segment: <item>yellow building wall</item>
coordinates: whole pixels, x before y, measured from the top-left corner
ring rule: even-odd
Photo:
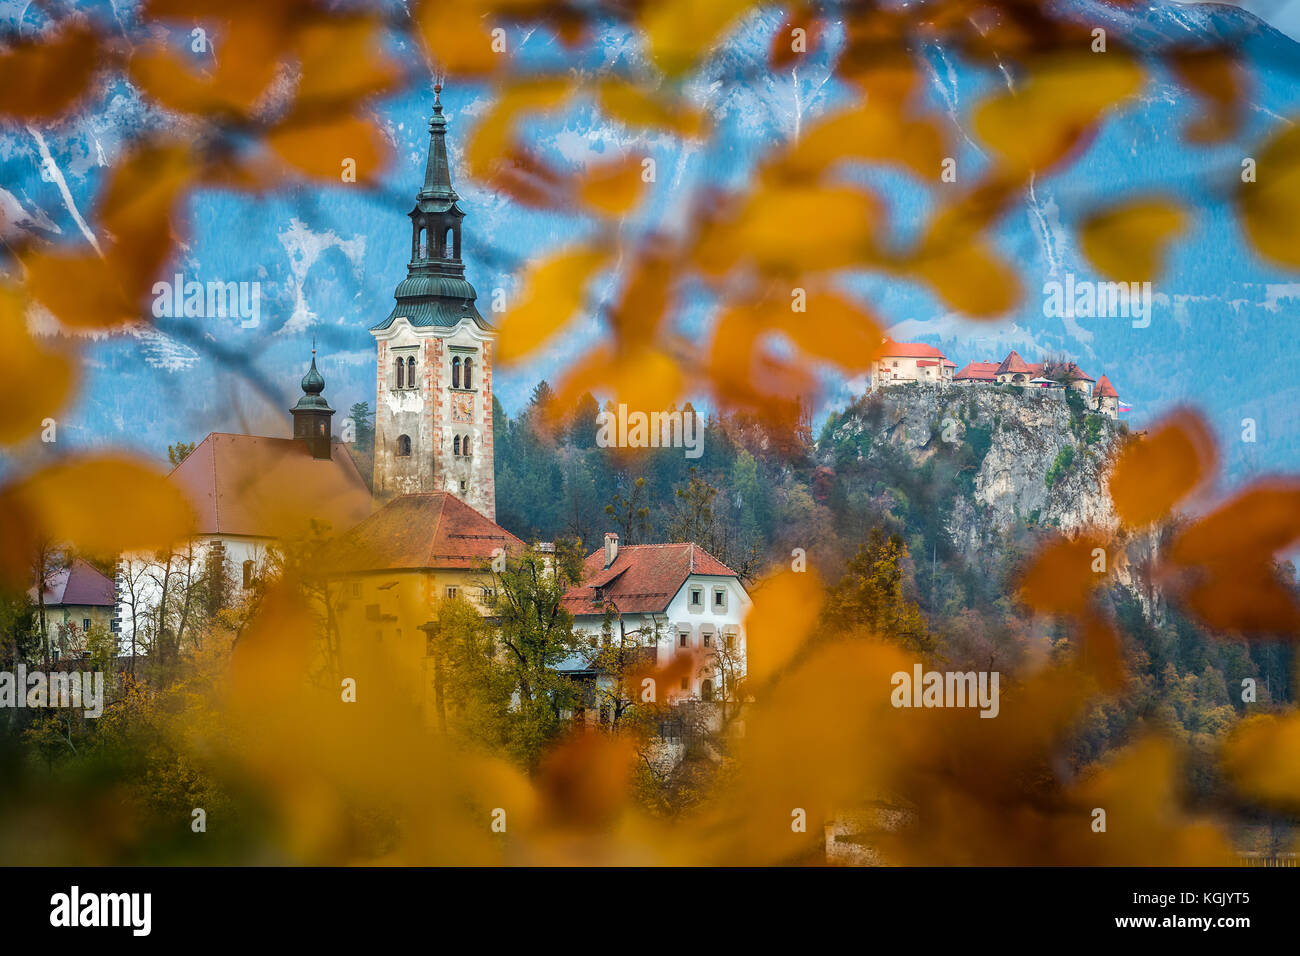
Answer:
[[[339,639],[338,654],[341,676],[369,671],[371,661],[379,660],[381,673],[395,675],[401,692],[422,703],[426,718],[432,725],[435,704],[433,664],[428,652],[428,636],[421,626],[438,620],[439,605],[453,595],[464,598],[484,616],[488,614],[486,590],[492,587],[492,576],[488,572],[473,570],[398,570],[358,574],[338,579],[330,585],[336,590],[331,602],[335,609]]]

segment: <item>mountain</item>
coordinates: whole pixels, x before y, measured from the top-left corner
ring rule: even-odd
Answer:
[[[1123,6],[1073,0],[1060,7],[1145,51],[1194,37],[1230,38],[1254,76],[1241,142],[1206,148],[1186,148],[1178,133],[1200,105],[1160,69],[1134,105],[1112,117],[1085,155],[1065,173],[1039,179],[997,230],[998,245],[1023,271],[1026,301],[1002,323],[975,323],[951,315],[922,287],[877,275],[856,276],[847,284],[891,324],[893,336],[939,344],[956,362],[999,357],[1013,346],[1031,361],[1047,351],[1067,352],[1097,376],[1105,372],[1132,406],[1136,426],[1185,401],[1205,408],[1222,437],[1230,481],[1261,471],[1300,467],[1300,394],[1293,372],[1300,354],[1290,323],[1300,308],[1300,280],[1254,258],[1222,198],[1244,150],[1300,111],[1300,88],[1293,73],[1300,46],[1247,12],[1224,5],[1141,2]],[[230,318],[161,318],[151,326],[90,341],[79,400],[61,419],[60,439],[74,446],[124,444],[159,457],[169,442],[200,439],[209,429],[287,434],[289,407],[316,337],[327,397],[337,409],[374,399],[373,345],[366,329],[388,312],[408,254],[410,206],[423,168],[430,95],[421,89],[383,101],[377,108],[397,158],[376,192],[342,184],[261,197],[209,190],[191,200],[192,226],[176,269],[188,279],[260,283],[261,311],[255,327]],[[710,113],[720,136],[702,145],[628,132],[583,104],[536,126],[539,150],[575,168],[636,146],[650,151],[663,171],[656,190],[625,224],[629,235],[680,228],[686,201],[702,189],[744,187],[758,157],[849,100],[826,65],[844,40],[836,28],[793,74],[772,76],[759,68],[781,13],[750,16],[686,89]],[[83,112],[47,127],[7,126],[0,134],[0,236],[7,241],[27,235],[77,244],[95,192],[131,137],[175,122],[120,79],[108,79]],[[1165,276],[1155,285],[1153,321],[1144,329],[1121,320],[1058,319],[1043,315],[1041,285],[1069,274],[1091,279],[1071,228],[1096,203],[1153,190],[1192,203],[1195,224],[1173,249]],[[525,210],[456,173],[467,216],[464,247],[468,276],[485,304],[497,288],[513,296],[522,264],[582,235],[587,225],[576,217]],[[970,108],[1008,79],[976,70],[949,51],[934,46],[924,51],[931,70],[926,99],[949,120],[960,169],[988,162],[969,127]],[[499,370],[494,384],[508,412],[520,409],[538,378],[553,378],[602,331],[593,310],[527,366]],[[612,28],[574,62],[564,61],[555,41],[539,31],[516,37],[520,52],[537,64],[564,63],[579,70],[641,63],[641,46],[627,30]],[[453,166],[462,171],[465,137],[490,103],[485,89],[452,82],[445,91]],[[896,220],[913,231],[932,201],[924,190],[900,176],[871,169],[866,178],[887,194]],[[861,386],[826,371],[822,414],[851,400]],[[708,320],[704,304],[695,304],[680,321],[684,333],[697,333]],[[44,14],[29,5],[5,8],[30,31]],[[1257,443],[1238,441],[1246,418],[1256,421]],[[101,14],[132,23],[131,3]],[[419,52],[397,43],[396,56],[414,61]],[[593,309],[610,290],[604,282],[593,291]]]

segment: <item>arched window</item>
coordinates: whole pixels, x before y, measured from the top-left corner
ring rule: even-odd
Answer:
[[[700,696],[703,701],[712,701],[714,696],[713,681],[707,678],[701,681],[700,692]]]
[[[428,238],[427,229],[421,228],[418,233],[418,258],[423,259],[428,258]]]
[[[395,359],[395,388],[400,389],[404,387],[404,364],[403,360],[400,356]]]
[[[448,228],[445,235],[445,258],[455,258],[454,241],[454,228]]]
[[[470,447],[470,435],[463,436],[462,447],[462,453],[464,457],[470,457],[471,452]]]
[[[251,560],[245,560],[242,565],[243,583],[243,589],[250,589],[253,585],[254,562]]]
[[[464,365],[464,386],[467,390],[473,387],[472,382],[473,362],[472,358],[466,358]]]
[[[455,357],[452,363],[452,388],[460,388],[461,366],[461,358]]]
[[[406,361],[407,367],[407,388],[416,388],[416,380],[415,371],[416,361],[414,356],[409,356]]]
[[[461,456],[461,439],[459,435],[454,438],[454,456]]]
[[[411,440],[409,436],[405,435],[400,435],[397,440],[397,448],[396,453],[398,457],[407,457],[411,455]]]

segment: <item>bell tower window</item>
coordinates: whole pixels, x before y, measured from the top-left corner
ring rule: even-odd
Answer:
[[[464,388],[468,389],[472,388],[473,358],[466,358],[464,364]]]
[[[407,435],[400,435],[397,440],[396,455],[399,457],[409,457],[411,454],[411,438]]]
[[[404,360],[399,356],[395,361],[395,388],[400,389],[404,387]]]
[[[461,376],[461,358],[455,357],[452,362],[452,388],[460,388]]]
[[[409,356],[406,361],[407,371],[407,387],[413,389],[417,387],[415,371],[416,361],[414,356]]]

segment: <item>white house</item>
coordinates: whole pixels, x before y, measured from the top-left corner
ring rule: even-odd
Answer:
[[[559,669],[578,679],[589,679],[598,687],[607,679],[592,663],[605,639],[634,641],[660,670],[678,656],[690,656],[694,664],[665,693],[668,702],[733,700],[745,671],[746,650],[744,620],[752,602],[736,573],[695,543],[682,543],[621,546],[616,532],[605,535],[605,547],[586,558],[582,583],[565,594],[564,605],[574,615],[575,631],[585,635],[592,652],[567,662]]]
[[[236,599],[266,571],[272,549],[281,541],[311,535],[313,522],[329,526],[334,534],[341,534],[368,516],[373,507],[370,493],[345,444],[330,439],[329,419],[333,412],[320,396],[325,386],[313,360],[303,384],[304,396],[293,410],[294,439],[211,432],[168,476],[190,503],[197,519],[191,537],[164,553],[122,555],[117,566],[115,615],[120,654],[147,653],[163,630],[183,639],[187,624],[200,617],[199,607],[190,602],[215,600],[213,583],[224,582],[226,600]]]

